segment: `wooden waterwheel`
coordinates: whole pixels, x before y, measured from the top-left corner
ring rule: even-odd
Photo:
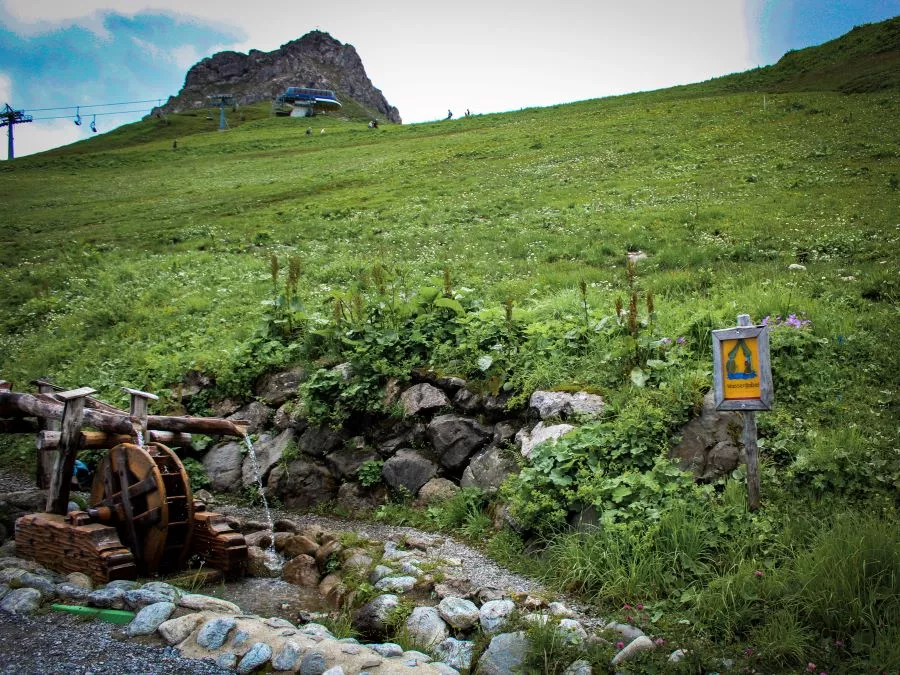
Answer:
[[[89,513],[92,517],[116,528],[122,543],[133,553],[140,574],[148,576],[175,571],[183,567],[190,548],[194,520],[194,505],[189,481],[185,468],[171,449],[159,443],[151,443],[145,449],[130,443],[123,443],[112,448],[97,468],[91,494]]]

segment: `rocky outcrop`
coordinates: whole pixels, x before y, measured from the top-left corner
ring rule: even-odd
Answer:
[[[682,440],[670,453],[670,457],[678,461],[680,468],[693,472],[698,479],[712,481],[734,470],[745,458],[738,442],[742,428],[740,413],[716,410],[713,394],[711,390],[704,398],[700,415],[689,422],[681,432]]]
[[[290,86],[310,87],[334,90],[340,100],[351,99],[375,115],[396,123],[401,123],[399,111],[388,103],[381,91],[374,86],[365,71],[362,61],[352,45],[342,43],[325,32],[313,31],[270,52],[252,50],[247,54],[230,51],[220,52],[204,59],[190,68],[181,91],[150,114],[173,113],[209,107],[209,95],[230,94],[240,106],[273,99]]]

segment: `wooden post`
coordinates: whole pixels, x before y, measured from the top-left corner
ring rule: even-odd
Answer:
[[[50,478],[53,468],[53,456],[43,453],[38,452],[36,460],[36,484],[39,489],[47,489],[50,484]],[[60,421],[55,419],[44,417],[38,417],[37,422],[40,430],[53,431],[59,432],[60,428]],[[36,385],[40,394],[52,394],[56,388],[52,383],[44,379],[39,379],[32,382],[33,385]]]
[[[158,396],[138,390],[123,387],[123,390],[130,394],[130,408],[129,410],[133,423],[136,423],[136,430],[139,426],[143,443],[148,442],[148,400],[158,400]]]
[[[746,455],[747,467],[748,505],[750,511],[756,511],[760,505],[760,481],[758,459],[756,412],[748,409],[741,412],[743,419],[743,426],[742,441]],[[738,327],[748,327],[752,325],[749,314],[738,314],[737,319]]]
[[[85,397],[97,392],[87,386],[71,391],[58,393],[56,397],[64,402],[60,446],[54,458],[46,504],[46,512],[63,515],[67,512],[72,476],[81,437],[81,427],[83,423]]]

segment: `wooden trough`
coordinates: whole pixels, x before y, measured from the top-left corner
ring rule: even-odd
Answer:
[[[206,512],[204,504],[194,501],[187,472],[169,445],[190,447],[191,433],[245,437],[244,425],[220,418],[148,416],[148,402],[157,396],[128,388],[132,403],[128,413],[90,397],[96,391],[87,387],[66,391],[44,380],[37,380],[38,394],[12,392],[10,384],[0,379],[0,433],[36,433],[38,487],[47,489],[46,513],[28,514],[15,523],[16,550],[59,572],[83,571],[98,583],[171,573],[183,568],[189,559],[199,559],[231,579],[246,574],[247,548],[243,535],[231,530],[221,515]],[[85,448],[110,449],[96,470],[87,510],[68,512],[72,475],[78,452]],[[96,431],[82,431],[83,426],[92,427]]]

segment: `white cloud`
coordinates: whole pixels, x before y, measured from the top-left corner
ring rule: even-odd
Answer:
[[[75,142],[85,136],[81,128],[77,127],[69,120],[54,120],[15,125],[15,154],[17,158]]]
[[[199,61],[204,55],[199,54],[197,50],[193,45],[187,44],[175,48],[170,51],[170,56],[177,66],[186,70]],[[217,51],[214,47],[213,51]]]
[[[12,94],[12,81],[10,77],[4,73],[0,72],[0,103],[4,104],[11,101],[13,97]]]

